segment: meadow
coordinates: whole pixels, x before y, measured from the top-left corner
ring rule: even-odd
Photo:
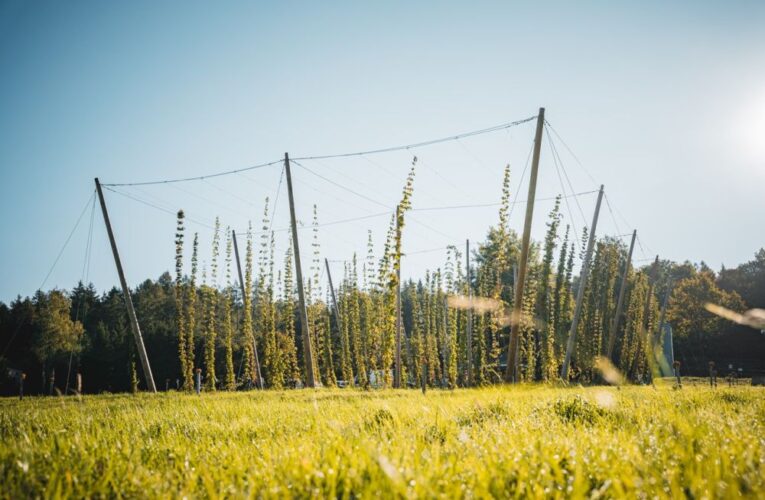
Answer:
[[[335,389],[191,394],[174,393],[11,399],[0,399],[0,498],[56,497],[315,497],[363,498],[420,497],[696,497],[765,497],[765,389],[748,386],[709,388],[698,384],[674,390],[669,383],[654,387],[558,387],[535,385],[440,391]]]

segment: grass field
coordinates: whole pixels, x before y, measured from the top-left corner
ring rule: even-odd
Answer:
[[[594,388],[508,387],[450,391],[377,391],[333,390],[202,394],[123,395],[0,400],[0,496],[10,498],[69,496],[187,497],[465,497],[586,497],[708,497],[765,496],[765,389],[741,386],[714,390],[698,385],[677,391],[665,385],[658,387]]]

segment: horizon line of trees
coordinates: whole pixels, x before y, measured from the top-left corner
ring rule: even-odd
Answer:
[[[203,369],[205,390],[233,390],[258,386],[277,389],[302,385],[304,358],[291,244],[278,267],[266,200],[257,256],[251,223],[246,236],[243,285],[237,281],[231,231],[216,219],[210,263],[198,267],[199,235],[192,238],[189,273],[184,273],[185,217],[179,210],[175,232],[175,277],[167,271],[154,281],[146,280],[131,292],[157,388],[192,390],[194,370]],[[508,225],[510,205],[509,166],[505,170],[498,221],[472,253],[469,282],[461,249],[449,246],[443,266],[427,272],[421,280],[401,282],[403,327],[402,379],[407,386],[458,387],[502,382],[510,329],[506,315],[514,301],[515,267],[520,254],[520,238]],[[671,286],[671,294],[665,320],[673,329],[675,359],[682,361],[684,375],[705,373],[707,361],[744,363],[746,370],[764,370],[765,335],[731,324],[705,311],[707,301],[738,311],[753,307],[765,307],[765,249],[760,249],[752,261],[716,273],[705,264],[677,263],[666,260],[629,270],[627,291],[611,360],[629,380],[642,381],[650,376],[652,343],[658,340],[660,303]],[[84,392],[136,391],[144,387],[121,291],[115,287],[99,295],[92,284],[80,283],[69,292],[55,289],[0,305],[0,370],[11,375],[26,372],[28,392],[46,393],[65,392],[76,372],[82,373]],[[354,256],[345,266],[336,289],[338,314],[320,282],[321,266],[317,207],[313,212],[312,258],[305,284],[310,339],[317,376],[323,386],[391,386],[396,331],[395,296],[407,210],[411,209],[416,163],[415,158],[387,233],[382,256],[375,256],[371,230],[366,256]],[[559,196],[547,217],[545,240],[532,244],[522,309],[519,373],[522,381],[555,381],[559,376],[579,282],[573,271],[585,252],[587,227],[577,236],[563,221]],[[585,289],[570,378],[583,383],[596,381],[595,361],[605,353],[628,249],[621,240],[606,236],[598,239]],[[472,359],[468,359],[467,312],[448,298],[469,295],[491,299],[499,308],[472,311]],[[13,383],[6,377],[2,392],[13,392]]]

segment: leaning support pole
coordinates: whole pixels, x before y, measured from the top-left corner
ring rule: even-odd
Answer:
[[[604,192],[604,186],[601,184],[598,196],[595,210],[589,236],[588,245],[586,251],[585,259],[582,266],[576,300],[574,315],[570,329],[565,356],[561,371],[561,377],[564,381],[568,381],[570,363],[575,344],[577,327],[580,318],[585,289],[587,284],[595,238],[599,213]]]
[[[103,216],[115,262],[123,293],[129,318],[130,324],[140,359],[144,375],[146,379],[147,387],[151,392],[157,392],[150,365],[135,312],[129,288],[128,288],[112,229],[101,186],[98,178],[95,178],[95,183]]]
[[[527,201],[519,269],[511,318],[511,328],[507,359],[507,367],[505,377],[507,382],[517,382],[517,366],[520,323],[528,259],[530,247],[530,234],[533,215],[537,178],[541,147],[542,135],[544,127],[544,108],[540,108],[537,120],[533,152],[532,164]]]
[[[628,274],[631,266],[632,256],[636,239],[636,230],[633,230],[631,241],[622,277],[615,314],[610,326],[607,346],[606,357],[612,361],[613,361],[612,357],[622,312],[624,299],[627,286]]]
[[[325,265],[327,273],[330,291],[333,304],[332,308],[338,330],[340,332],[342,332],[341,323],[338,305],[330,271],[328,260],[325,257]]]
[[[473,318],[472,311],[472,304],[469,302],[467,310],[466,327],[466,349],[467,385],[472,387],[473,383],[473,372],[472,333],[472,322]],[[470,244],[469,239],[466,242],[466,280],[467,296],[470,302],[472,298],[472,293],[470,267]]]
[[[307,312],[301,263],[295,211],[293,190],[291,177],[290,164],[288,153],[285,153],[284,161],[288,191],[294,257],[298,288],[299,302],[299,309],[303,342],[303,351],[306,381],[306,386],[312,388],[317,387],[317,382],[315,374],[314,362],[309,332]]]
[[[235,230],[232,230],[232,237],[237,267],[238,274],[243,300],[246,294],[238,248],[236,234]],[[258,379],[258,385],[261,390],[263,389],[263,380],[261,375],[261,371],[257,346],[257,341],[253,334],[253,345],[254,357],[256,368],[256,372]],[[251,311],[245,311],[245,314],[252,314]]]

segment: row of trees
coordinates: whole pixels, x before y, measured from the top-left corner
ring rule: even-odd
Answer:
[[[376,256],[370,231],[366,256],[353,255],[336,287],[337,308],[319,280],[321,267],[317,210],[314,206],[313,255],[306,283],[308,319],[314,366],[323,385],[391,386],[395,353],[396,289],[401,286],[403,328],[402,379],[405,384],[450,387],[501,382],[510,328],[508,314],[513,304],[520,240],[508,224],[510,204],[509,167],[505,171],[498,222],[473,252],[469,277],[464,268],[465,254],[451,246],[443,266],[430,271],[419,281],[397,282],[405,224],[413,193],[416,158],[385,238],[382,256]],[[183,267],[188,238],[183,211],[177,213],[175,277],[166,272],[156,281],[147,280],[131,292],[158,387],[192,388],[194,370],[202,367],[206,390],[233,389],[258,385],[277,389],[301,384],[304,363],[291,246],[278,266],[267,201],[259,236],[249,227],[245,237],[243,284],[239,284],[233,234],[216,219],[210,262],[199,267],[199,237],[192,235],[189,271]],[[76,370],[83,371],[86,392],[136,390],[139,383],[134,349],[121,293],[116,288],[99,296],[94,287],[80,284],[70,292],[55,290],[0,306],[0,344],[5,350],[0,363],[30,374],[30,385],[45,392],[64,389]],[[648,344],[657,333],[660,302],[671,286],[673,296],[665,316],[674,329],[676,357],[698,370],[710,359],[732,359],[765,347],[757,332],[739,331],[703,310],[708,301],[736,310],[765,305],[765,249],[752,262],[715,274],[707,265],[662,261],[629,271],[625,304],[614,341],[612,361],[629,378],[642,381],[649,372]],[[588,230],[577,236],[563,222],[559,198],[547,216],[545,240],[532,244],[520,332],[520,377],[526,381],[554,381],[558,376],[572,319],[574,294],[580,285],[573,271],[583,256]],[[605,354],[628,250],[621,240],[603,236],[597,242],[578,327],[571,377],[584,383],[595,379],[595,359]],[[470,295],[487,299],[491,307],[467,309],[452,298]],[[470,343],[467,337],[469,315],[473,316]],[[733,340],[722,347],[718,341],[727,335]],[[64,383],[50,376],[65,371]],[[260,239],[256,257],[255,237]]]

